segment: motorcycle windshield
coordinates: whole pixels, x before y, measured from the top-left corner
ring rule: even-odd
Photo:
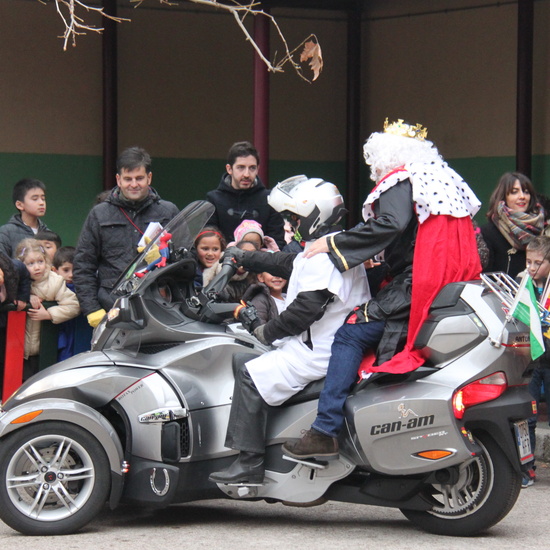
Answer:
[[[194,201],[185,208],[174,218],[148,243],[143,251],[130,265],[117,282],[113,290],[116,295],[123,296],[135,292],[143,285],[158,266],[154,260],[162,259],[164,251],[169,250],[171,255],[182,257],[190,251],[197,236],[206,224],[216,208],[210,203],[205,201]],[[174,259],[166,259],[169,264]]]

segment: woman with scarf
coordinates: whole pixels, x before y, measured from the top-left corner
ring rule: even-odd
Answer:
[[[537,196],[533,185],[528,177],[518,172],[507,172],[501,177],[497,186],[490,198],[487,216],[489,221],[486,225],[481,228],[481,232],[489,251],[489,256],[487,264],[484,268],[485,272],[502,271],[514,277],[526,268],[525,247],[535,237],[541,235],[544,228],[545,218],[544,210],[537,201]]]

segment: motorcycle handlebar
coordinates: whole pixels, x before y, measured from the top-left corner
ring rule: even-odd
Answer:
[[[223,290],[231,278],[237,270],[237,266],[233,258],[230,257],[224,260],[220,271],[206,288],[204,288],[195,296],[189,299],[185,303],[185,314],[190,317],[205,322],[216,323],[220,323],[233,316],[233,312],[237,304],[219,303],[217,299],[218,294]]]
[[[222,291],[236,272],[238,268],[233,257],[229,256],[223,260],[222,267],[220,271],[203,291],[203,294],[210,298],[214,298],[216,294]]]

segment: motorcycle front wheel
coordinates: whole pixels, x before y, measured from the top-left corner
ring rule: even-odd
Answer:
[[[76,425],[64,422],[46,422],[22,428],[0,441],[0,518],[9,526],[25,535],[60,535],[74,533],[92,520],[103,507],[107,499],[110,487],[110,469],[108,459],[101,445],[90,433]]]
[[[461,466],[458,482],[452,485],[431,485],[426,491],[426,497],[438,501],[429,511],[400,510],[410,521],[427,531],[436,534],[454,536],[474,536],[486,530],[503,519],[513,507],[521,489],[521,475],[516,472],[499,446],[489,436],[477,437],[477,441],[483,449],[483,453]]]

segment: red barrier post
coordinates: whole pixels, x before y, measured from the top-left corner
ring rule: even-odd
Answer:
[[[8,313],[8,318],[6,331],[6,346],[2,400],[5,401],[15,390],[21,386],[23,378],[24,345],[25,339],[26,312],[12,311]]]

